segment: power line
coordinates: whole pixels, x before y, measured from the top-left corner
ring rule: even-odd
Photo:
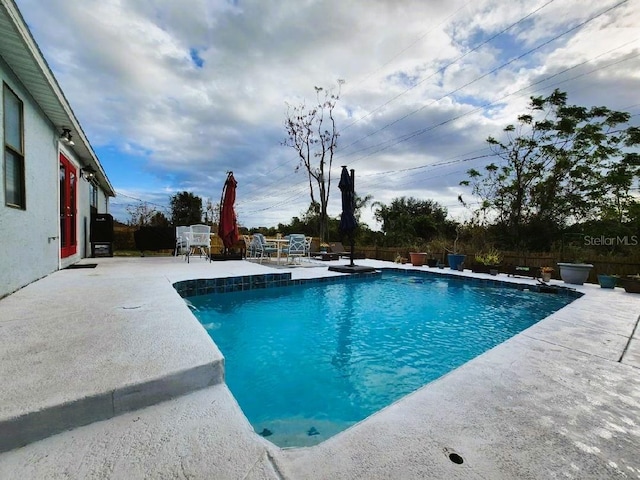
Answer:
[[[550,0],[544,4],[501,31],[495,34],[478,45],[457,58],[408,89],[379,106],[364,116],[351,123],[340,131],[344,131],[359,121],[369,116],[408,92],[432,77],[436,74],[443,71],[490,42],[516,25],[522,22],[556,0]],[[379,130],[362,138],[343,148],[348,148],[352,145],[358,143],[368,137],[378,132]],[[382,128],[383,129],[406,118],[412,114],[409,114]],[[470,3],[470,1],[447,18],[451,18]],[[393,58],[395,58],[401,54],[416,43],[416,41]],[[418,41],[426,36],[431,30],[420,37]],[[289,174],[281,178],[288,178],[294,174]],[[274,169],[275,170],[283,166],[284,162]],[[273,184],[277,183],[278,179],[271,183]]]
[[[166,211],[170,210],[168,206],[167,205],[163,205],[157,204],[156,203],[144,200],[125,194],[121,192],[116,191],[116,195],[119,197],[123,197],[131,199],[136,201],[142,203],[148,204],[153,206],[158,207]],[[130,205],[130,203],[129,203],[125,205]]]
[[[439,73],[443,72],[448,68],[493,40],[504,33],[525,20],[556,0],[549,0],[548,2],[528,14],[524,17],[497,33],[478,45],[439,69],[428,76],[387,101],[346,126],[342,131],[346,130],[355,124],[391,103],[415,88]],[[347,146],[343,148],[349,148],[352,144]],[[407,117],[402,117],[399,121]],[[355,142],[353,143],[358,143],[359,140]]]
[[[399,122],[452,95],[488,76],[493,74],[516,61],[521,59],[540,49],[558,39],[583,26],[597,18],[629,1],[623,0],[617,4],[595,15],[554,37],[525,52],[482,75],[473,79],[455,90],[451,91],[430,103],[419,108],[389,123],[369,134],[344,147],[346,149],[373,135],[382,131]]]
[[[444,125],[481,110],[487,107],[502,101],[507,98],[528,89],[532,86],[546,81],[570,70],[577,67],[573,66],[549,77],[530,84],[514,92],[505,95],[496,100],[484,104],[459,115],[430,126],[386,141],[376,145],[370,146],[347,155],[349,155],[373,148],[382,147],[377,150],[361,157],[351,162],[354,163],[374,154],[387,149],[391,147]],[[618,64],[640,56],[640,52],[638,54],[628,57],[622,59],[605,66],[599,67],[590,71],[553,84],[555,86],[596,72],[603,69],[611,67]],[[580,66],[587,62],[585,61],[577,66]],[[610,52],[610,51],[600,55],[596,58]],[[541,90],[539,89],[529,93]],[[635,41],[628,43],[634,43]]]
[[[355,83],[355,85],[359,85],[365,82],[369,78],[380,71],[386,66],[390,64],[394,60],[400,56],[422,40],[429,34],[435,30],[437,26],[438,27],[442,25],[447,21],[458,14],[462,10],[466,8],[466,7],[473,2],[469,1],[466,3],[453,13],[447,17],[435,27],[432,28],[419,37],[413,42],[399,52],[393,56],[387,61],[380,66],[375,70],[366,75],[360,80]]]
[[[555,74],[540,80],[507,95],[457,116],[425,129],[418,130],[386,141],[376,145],[366,147],[358,151],[346,153],[345,155],[351,155],[387,144],[387,146],[376,150],[355,160],[355,162],[408,140],[463,117],[481,110],[510,96],[518,93],[529,88],[534,85],[548,80],[568,71],[591,61],[636,41],[635,40],[610,50],[591,59],[580,63]],[[487,73],[448,93],[436,101],[443,99],[461,90],[483,78],[526,56],[559,38],[583,26],[598,17],[627,2],[629,0],[625,0],[595,15],[566,31],[509,61]],[[435,101],[430,104],[422,107],[386,125],[351,144],[352,145],[387,128],[435,103]],[[574,77],[574,79],[617,64],[635,57],[633,56],[608,65]],[[274,180],[271,185],[281,182],[285,178],[291,177],[293,173],[279,179]],[[340,162],[340,154],[338,158],[333,160]],[[564,83],[570,80],[566,80],[559,83]],[[549,2],[542,7],[546,6]]]
[[[597,56],[544,78],[530,84],[506,95],[492,102],[487,103],[474,109],[440,123],[432,126],[426,130],[432,130],[446,123],[453,121],[480,110],[511,96],[527,90],[533,86],[551,79],[603,56],[611,52],[619,49],[635,41],[636,40],[612,49]],[[639,56],[639,54],[633,56],[624,58],[615,62],[599,67],[566,80],[561,83],[594,73]],[[302,191],[306,190],[306,185],[297,189],[296,195],[290,196],[274,205],[250,212],[248,213],[253,213],[268,210],[285,204],[289,201],[299,197]],[[399,137],[391,141],[396,141],[395,145],[427,131],[422,130]],[[390,145],[364,156],[355,160],[358,161],[381,151],[394,145]],[[430,164],[410,168],[412,169],[421,169],[432,165]],[[456,163],[451,160],[446,163]],[[406,169],[400,169],[399,171],[403,171]],[[459,161],[466,161],[464,159]],[[393,171],[385,173],[392,173]]]
[[[625,0],[593,16],[559,35],[524,53],[504,64],[440,98],[443,98],[456,92],[510,64],[539,49],[557,39],[583,26],[587,23],[621,5],[628,2]],[[360,158],[355,160],[356,162],[362,159],[415,137],[423,134],[438,127],[456,120],[462,117],[482,109],[498,101],[493,101],[472,110],[425,129],[421,129],[385,142],[376,146],[371,146],[362,150],[368,150],[387,143],[392,142],[388,145]],[[500,100],[529,88],[533,85],[546,81],[587,62],[586,61],[558,73],[533,83],[517,91],[507,95],[503,96]],[[616,64],[630,59],[634,56],[619,61],[606,66],[595,69],[590,72],[579,75],[576,78],[593,73],[604,68],[608,68]],[[256,211],[264,211],[281,205],[294,198],[299,196],[297,193],[295,196],[291,196],[274,205]],[[385,126],[373,133],[378,133],[385,128],[405,118],[410,115],[407,115]],[[413,114],[427,107],[425,106],[411,113]],[[595,59],[610,52],[606,52],[594,58]],[[351,155],[359,152],[351,152],[346,155]],[[568,81],[567,79],[560,84]],[[289,175],[283,178],[292,176]],[[273,183],[280,181],[276,180]],[[297,192],[300,193],[300,188]]]

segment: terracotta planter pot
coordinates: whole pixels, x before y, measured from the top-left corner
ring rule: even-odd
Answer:
[[[423,266],[425,263],[427,259],[427,255],[426,253],[416,252],[411,252],[409,253],[411,262],[414,266]]]

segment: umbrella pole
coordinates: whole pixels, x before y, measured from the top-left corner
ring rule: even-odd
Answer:
[[[354,260],[355,240],[355,236],[353,233],[351,236],[350,255],[350,266],[354,266]]]
[[[355,230],[351,232],[350,259],[350,266],[355,266],[354,263],[355,238]],[[351,184],[352,202],[356,203],[355,202],[355,169],[350,169]],[[352,205],[352,210],[355,211],[355,205]]]

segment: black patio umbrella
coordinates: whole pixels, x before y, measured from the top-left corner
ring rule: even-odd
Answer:
[[[355,232],[358,226],[354,213],[355,209],[354,172],[352,169],[350,175],[346,166],[342,166],[341,178],[338,187],[341,191],[342,195],[342,210],[339,228],[342,234],[350,237],[351,242],[350,261],[350,265],[354,266]]]

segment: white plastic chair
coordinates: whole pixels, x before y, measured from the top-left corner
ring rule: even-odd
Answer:
[[[174,256],[178,256],[178,252],[183,253],[187,250],[188,246],[188,239],[184,234],[189,231],[189,226],[176,226],[176,243],[174,252]]]
[[[248,235],[242,235],[245,245],[245,258],[252,258],[253,256],[251,242],[251,237]]]
[[[313,238],[312,236],[307,236],[306,238],[305,236],[306,244],[306,255],[308,258],[309,261],[311,258],[311,250],[312,246]]]
[[[191,255],[195,249],[199,249],[200,256],[205,255],[211,262],[210,250],[211,240],[210,235],[211,231],[211,227],[207,225],[198,224],[189,226],[189,230],[186,234],[188,241],[188,245],[186,257],[188,262]]]

